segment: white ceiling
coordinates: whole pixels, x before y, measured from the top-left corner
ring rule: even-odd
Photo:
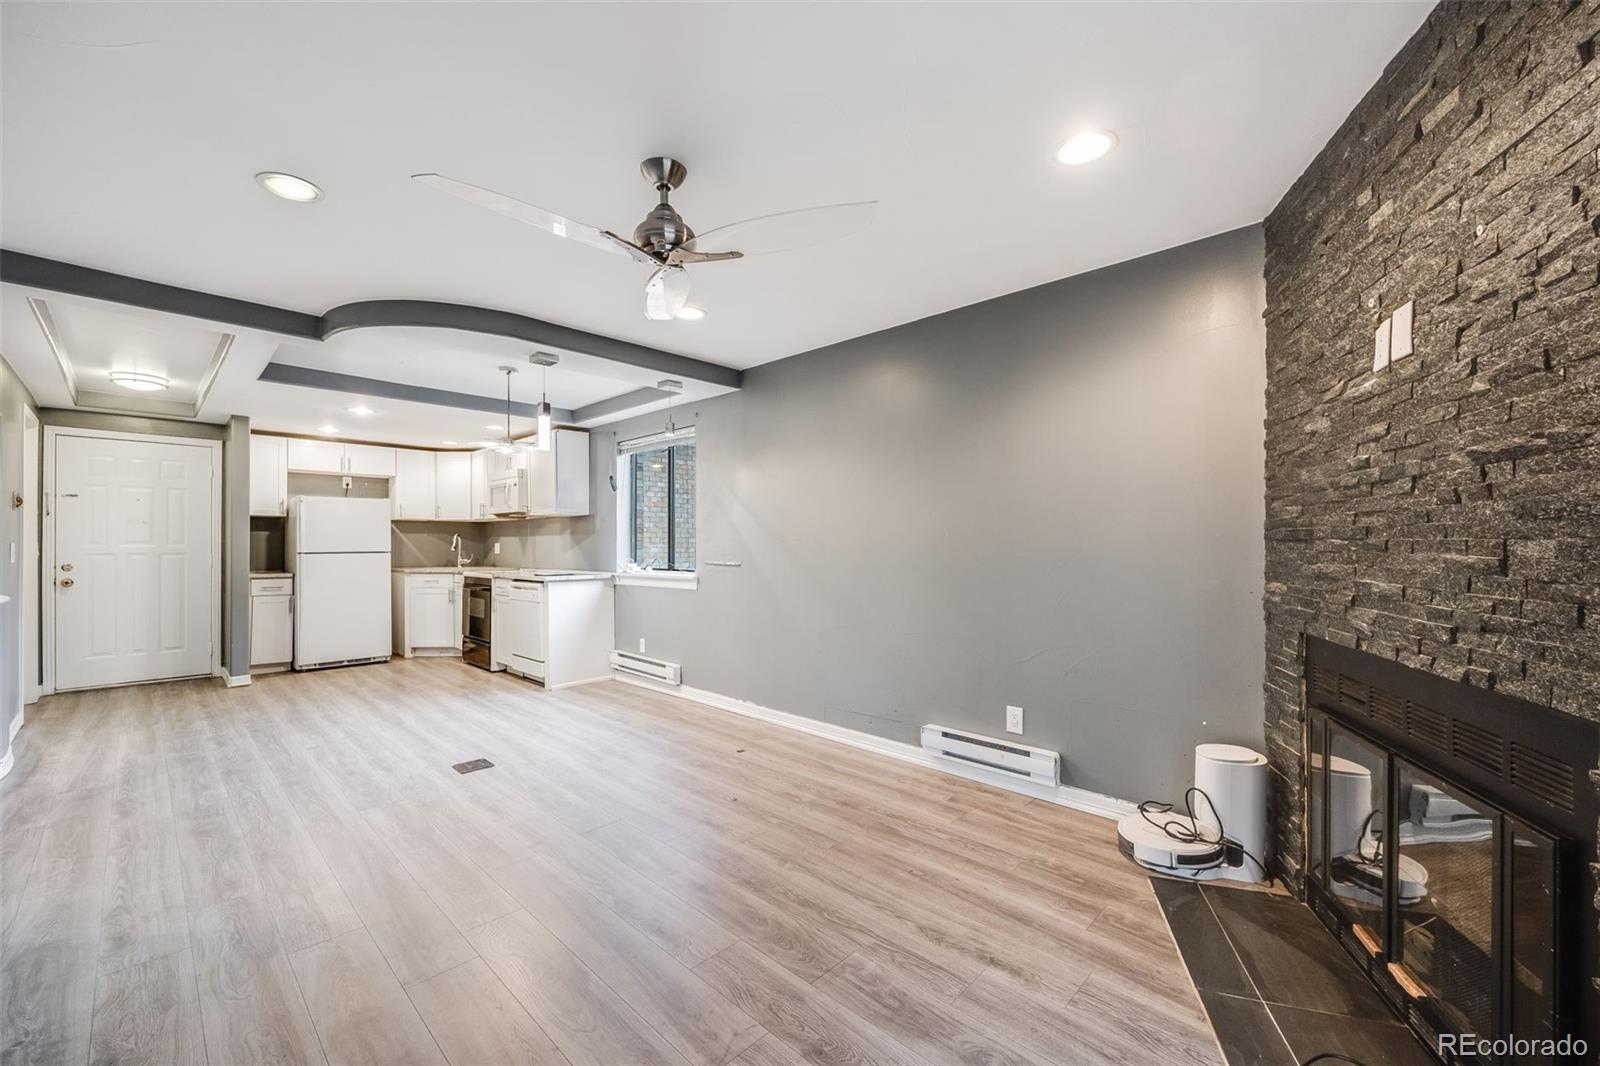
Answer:
[[[280,4],[5,4],[3,18],[3,168],[0,172],[0,242],[20,251],[312,313],[373,297],[439,299],[496,307],[742,368],[1250,223],[1274,205],[1433,5],[1424,2],[1369,4]],[[636,163],[659,152],[684,159],[690,179],[673,201],[697,230],[768,211],[873,197],[882,203],[872,229],[829,246],[691,269],[703,322],[648,322],[641,314],[643,267],[505,220],[410,182],[410,173],[434,170],[494,188],[584,221],[628,232],[652,203]],[[1059,142],[1082,124],[1115,128],[1122,144],[1098,164],[1066,169],[1052,159]],[[324,201],[304,207],[271,198],[251,178],[265,168],[302,174],[325,188]]]

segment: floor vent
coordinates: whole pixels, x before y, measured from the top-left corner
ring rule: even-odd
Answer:
[[[933,755],[991,770],[1052,787],[1059,785],[1059,753],[941,726],[925,724],[921,731],[921,746]]]
[[[495,765],[489,760],[480,758],[456,764],[451,767],[459,774],[465,774],[488,768],[492,768]]]
[[[611,654],[610,661],[613,668],[618,671],[674,685],[681,684],[681,666],[677,664],[615,649]]]

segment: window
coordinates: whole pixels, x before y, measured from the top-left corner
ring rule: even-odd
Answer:
[[[692,428],[619,443],[619,498],[624,562],[642,570],[693,573],[696,568],[696,445]]]

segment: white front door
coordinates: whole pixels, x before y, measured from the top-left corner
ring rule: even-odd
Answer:
[[[215,450],[206,441],[187,444],[62,434],[55,441],[54,569],[47,586],[54,602],[55,688],[76,689],[207,674],[213,671],[213,556],[218,541],[212,480]]]

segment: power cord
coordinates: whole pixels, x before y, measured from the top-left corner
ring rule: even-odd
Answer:
[[[1160,830],[1169,838],[1184,843],[1196,843],[1237,847],[1242,855],[1254,862],[1264,876],[1269,876],[1265,865],[1260,859],[1226,836],[1221,817],[1209,795],[1197,786],[1190,786],[1184,793],[1187,822],[1178,817],[1159,821],[1151,815],[1172,814],[1175,804],[1152,800],[1143,801],[1138,806],[1139,813],[1151,825]],[[1217,835],[1213,840],[1203,832],[1195,812],[1193,798],[1196,794],[1204,799],[1217,826]]]
[[[1336,1061],[1351,1064],[1355,1066],[1366,1066],[1359,1060],[1336,1052],[1323,1052],[1315,1055],[1301,1062],[1298,1066],[1310,1066],[1323,1061]]]

